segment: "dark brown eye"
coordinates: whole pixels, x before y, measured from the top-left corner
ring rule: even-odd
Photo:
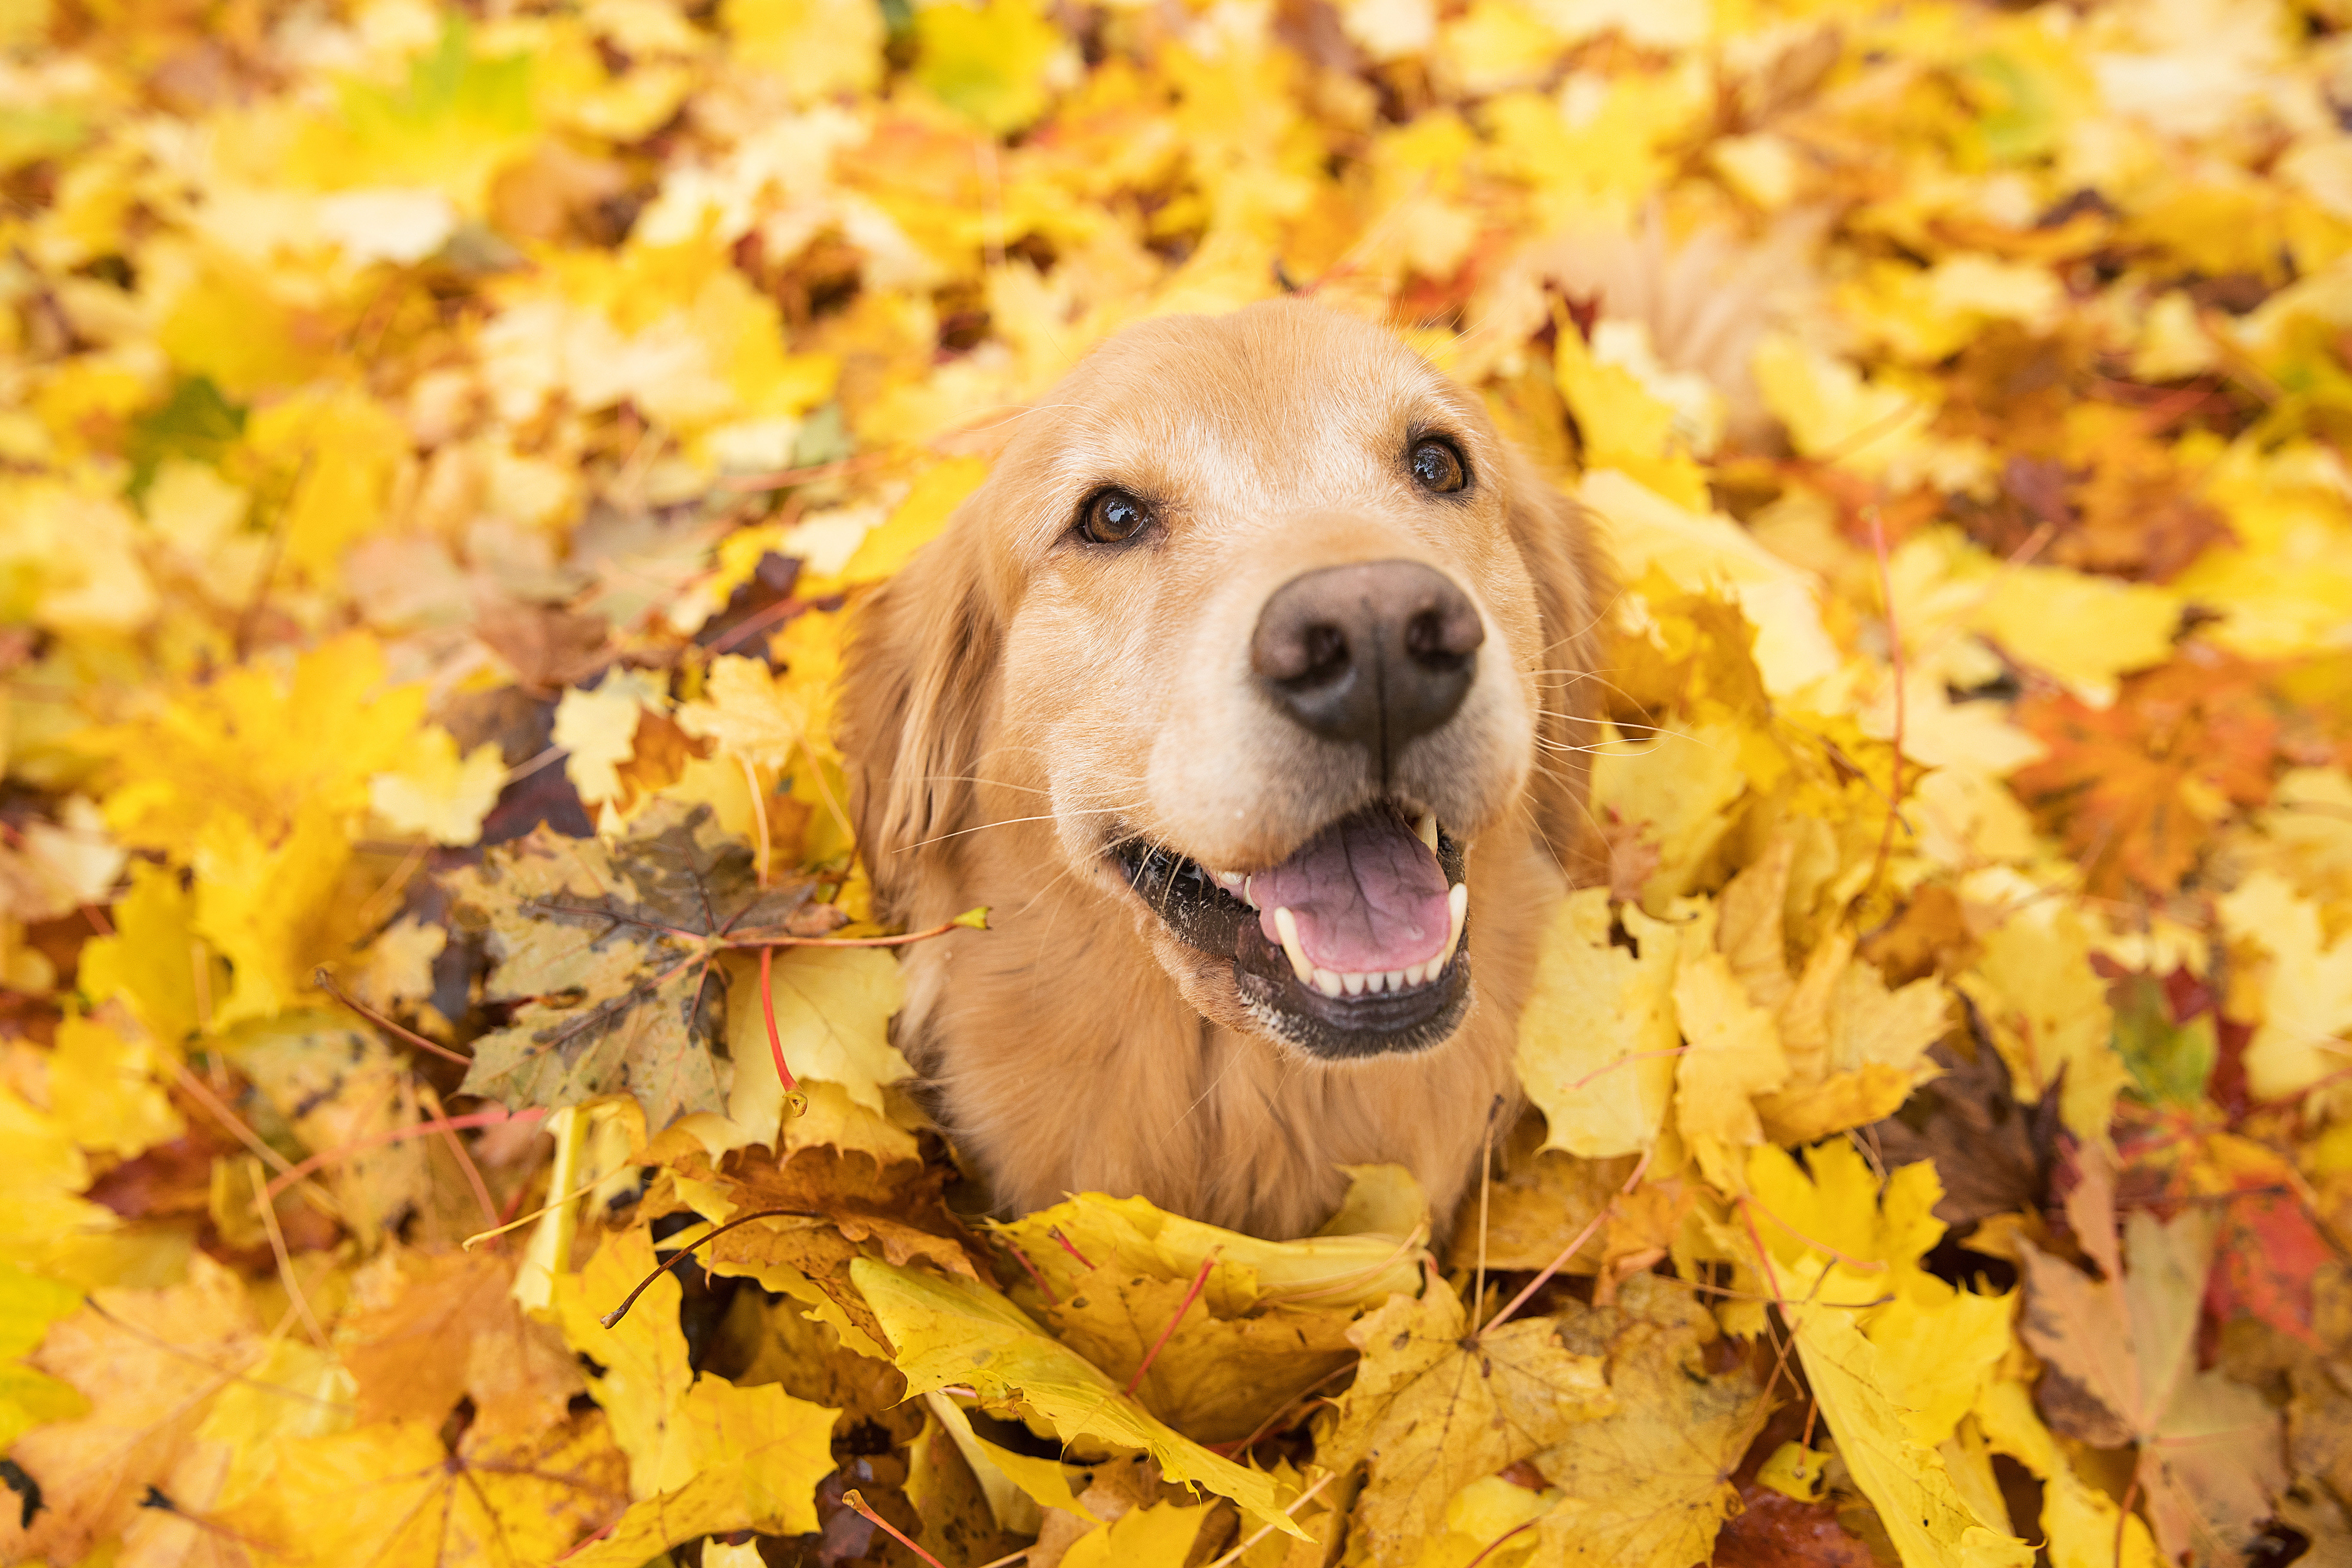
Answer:
[[[1150,511],[1142,500],[1129,492],[1115,488],[1103,489],[1088,499],[1078,524],[1078,533],[1087,542],[1098,544],[1118,544],[1130,540],[1150,521]]]
[[[1449,440],[1427,438],[1415,443],[1408,460],[1413,477],[1422,487],[1435,493],[1451,494],[1462,490],[1468,482],[1467,468],[1458,449]]]

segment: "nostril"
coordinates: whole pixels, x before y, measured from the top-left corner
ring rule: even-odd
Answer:
[[[1349,662],[1349,646],[1345,633],[1338,626],[1325,623],[1308,626],[1302,635],[1304,667],[1293,679],[1299,685],[1321,685],[1334,679],[1346,671]]]
[[[1425,610],[1412,616],[1405,625],[1403,639],[1405,650],[1414,660],[1425,666],[1443,668],[1458,662],[1461,657],[1445,647],[1444,616],[1435,610]]]
[[[1467,602],[1454,595],[1454,601],[1421,610],[1408,617],[1402,632],[1404,652],[1418,664],[1435,672],[1459,669],[1484,641],[1484,625]]]

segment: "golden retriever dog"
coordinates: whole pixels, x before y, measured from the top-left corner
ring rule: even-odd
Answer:
[[[984,903],[991,923],[911,948],[898,1041],[925,1079],[938,1121],[1010,1210],[1033,1210],[1078,1190],[1142,1195],[1169,1209],[1270,1238],[1310,1233],[1334,1211],[1354,1163],[1399,1163],[1419,1178],[1442,1228],[1475,1174],[1485,1136],[1518,1105],[1513,1047],[1540,938],[1583,844],[1592,641],[1605,573],[1584,519],[1500,437],[1478,401],[1374,325],[1293,299],[1216,318],[1163,317],[1118,333],[1026,415],[987,479],[930,544],[856,612],[838,710],[857,831],[882,915],[924,928]]]

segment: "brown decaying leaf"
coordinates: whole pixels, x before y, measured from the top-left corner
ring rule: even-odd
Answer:
[[[2021,1336],[2046,1365],[2037,1397],[2053,1429],[2096,1447],[2139,1447],[2136,1478],[2157,1542],[2174,1556],[2194,1551],[2203,1562],[2239,1563],[2286,1485],[2280,1418],[2259,1394],[2216,1370],[2198,1370],[2195,1343],[2205,1280],[2211,1264],[2216,1215],[2194,1206],[2167,1224],[2144,1209],[2128,1215],[2121,1257],[2102,1246],[2121,1274],[2096,1281],[2024,1240],[2018,1243],[2027,1279]],[[2076,1228],[2093,1237],[2112,1237],[2115,1222],[2101,1188],[2086,1183]]]
[[[1933,1212],[1957,1231],[1998,1214],[2033,1211],[2046,1200],[2062,1129],[2059,1114],[2061,1096],[2055,1084],[2032,1105],[2019,1104],[2000,1054],[1983,1036],[1972,1006],[1966,1010],[1977,1052],[1971,1059],[1948,1040],[1931,1047],[1927,1055],[1945,1069],[1943,1076],[1916,1089],[1898,1115],[1874,1123],[1865,1131],[1887,1169],[1923,1161],[1932,1161],[1945,1189]]]
[[[495,965],[483,989],[487,1000],[518,1004],[513,1023],[478,1041],[463,1089],[509,1104],[562,1107],[621,1090],[635,1094],[656,1128],[692,1110],[724,1111],[730,1079],[723,1065],[725,984],[713,961],[729,933],[775,929],[809,901],[814,882],[803,876],[759,890],[749,846],[719,830],[709,808],[661,803],[648,809],[610,849],[597,840],[565,840],[543,829],[452,876],[453,921],[486,931]]]

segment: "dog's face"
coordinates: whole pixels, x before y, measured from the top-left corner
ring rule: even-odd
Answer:
[[[1374,327],[1310,305],[1281,301],[1219,319],[1169,318],[1135,327],[1105,345],[1035,410],[949,531],[886,590],[855,647],[844,744],[860,777],[861,838],[886,902],[967,832],[1016,817],[1049,817],[1059,872],[1101,888],[1133,920],[1188,1001],[1207,1016],[1328,1060],[1424,1049],[1451,1036],[1469,1002],[1467,848],[1492,834],[1561,843],[1581,784],[1567,700],[1592,616],[1580,528],[1496,434],[1474,398]]]

